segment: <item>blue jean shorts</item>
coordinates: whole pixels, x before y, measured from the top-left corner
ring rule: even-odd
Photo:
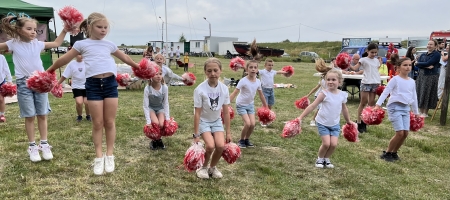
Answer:
[[[17,97],[20,110],[20,117],[33,117],[37,115],[47,115],[51,110],[49,103],[48,97],[48,93],[39,93],[31,90],[26,86],[26,81],[28,77],[24,77],[16,80],[17,88]]]
[[[274,105],[275,101],[274,93],[274,89],[272,88],[262,88],[262,91],[266,100],[267,104],[270,106]]]
[[[251,104],[243,106],[244,105],[236,105],[236,109],[239,115],[250,114],[255,114],[254,105],[252,102]]]
[[[409,131],[410,129],[410,109],[409,105],[397,102],[396,102],[389,104],[387,107],[388,114],[388,118],[391,122],[395,131],[400,131],[404,130]]]
[[[152,111],[156,113],[154,114],[164,113],[164,109],[162,108],[163,109],[159,108],[155,108],[149,107],[150,109],[150,113]]]
[[[340,124],[336,124],[336,125],[330,127],[328,126],[323,125],[319,123],[316,123],[318,130],[320,136],[328,136],[328,135],[332,136],[339,137],[340,133]]]
[[[367,92],[375,92],[375,91],[378,87],[381,84],[363,84],[363,82],[360,86],[360,91]]]
[[[212,132],[210,133],[220,132],[224,132],[224,128],[222,123],[222,119],[220,118],[215,121],[211,122],[207,122],[200,120],[199,129],[200,135],[206,132]]]
[[[118,84],[114,75],[104,78],[94,78],[92,77],[86,78],[86,82],[85,84],[87,100],[103,100],[106,98],[118,98],[118,88],[117,90]]]

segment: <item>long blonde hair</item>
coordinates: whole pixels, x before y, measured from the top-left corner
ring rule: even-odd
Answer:
[[[93,12],[87,17],[89,18],[84,19],[80,25],[80,30],[85,33],[87,38],[90,38],[90,34],[92,30],[93,26],[94,23],[104,20],[108,22],[108,26],[109,25],[109,21],[107,20],[106,16],[102,14],[97,12]],[[108,30],[109,32],[109,27]]]
[[[9,16],[2,18],[0,25],[0,29],[4,31],[8,37],[9,36],[10,38],[19,39],[20,39],[21,35],[20,36],[20,31],[24,26],[26,22],[30,22],[38,24],[37,20],[31,18],[25,17],[18,17],[12,16]]]

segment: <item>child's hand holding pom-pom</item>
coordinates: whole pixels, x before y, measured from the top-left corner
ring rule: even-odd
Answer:
[[[17,86],[15,84],[11,83],[7,82],[9,83],[3,83],[5,84],[1,85],[0,90],[0,95],[2,95],[4,97],[12,97],[17,94]]]
[[[117,81],[119,85],[124,87],[128,85],[128,83],[131,79],[130,75],[127,73],[123,73],[125,74],[117,74],[116,81]]]
[[[336,64],[339,68],[343,69],[343,70],[348,68],[350,65],[350,63],[352,59],[350,55],[346,53],[340,53],[336,58]]]
[[[172,118],[168,119],[167,118],[164,122],[163,130],[162,128],[161,135],[164,136],[170,136],[174,135],[174,134],[177,130],[178,129],[178,125],[176,121]]]
[[[295,137],[293,136],[297,135],[301,133],[301,123],[300,119],[296,118],[286,123],[283,129],[283,131],[281,135],[281,137],[286,138]]]
[[[154,140],[159,140],[161,137],[160,129],[159,125],[155,123],[151,123],[144,126],[143,131],[144,133],[149,139]]]
[[[257,115],[259,119],[260,122],[265,125],[272,123],[276,118],[275,112],[266,107],[261,107],[257,109]]]
[[[344,138],[345,138],[350,142],[359,142],[358,135],[357,124],[353,122],[349,122],[351,123],[345,123],[347,124],[343,125],[342,130]]]
[[[195,171],[196,170],[202,167],[205,160],[205,156],[204,158],[205,153],[205,149],[204,149],[202,144],[200,143],[195,143],[186,151],[185,156],[183,162],[185,169],[189,172]]]
[[[191,86],[195,84],[195,82],[196,78],[194,74],[189,72],[184,73],[181,77],[183,78],[183,83],[188,86]]]
[[[366,106],[368,107],[364,108],[361,115],[363,122],[369,125],[377,125],[381,124],[383,119],[385,115],[385,111],[382,109],[374,109],[374,107]]]
[[[55,85],[51,91],[51,94],[57,98],[62,98],[63,94],[63,92],[62,85],[60,84],[56,83],[53,85]]]
[[[285,72],[287,73],[282,74],[286,77],[291,77],[294,73],[294,68],[292,66],[288,65],[289,66],[285,66],[280,70]]]
[[[237,56],[236,57],[231,59],[230,62],[229,67],[230,65],[231,70],[236,71],[238,71],[240,68],[244,68],[245,64],[245,62],[241,57]]]
[[[228,163],[231,164],[235,163],[238,158],[240,158],[241,153],[241,149],[240,148],[237,144],[230,142],[231,143],[226,143],[224,146],[224,151],[223,149],[222,155],[223,159]]]
[[[155,63],[145,58],[143,58],[139,63],[139,67],[132,67],[133,73],[134,73],[136,77],[147,80],[153,78],[159,70],[159,66]]]
[[[306,96],[304,97],[303,97],[295,101],[295,106],[299,109],[305,109],[309,106],[310,102],[309,98]]]
[[[53,72],[55,71],[51,72],[43,71],[45,72],[35,71],[32,76],[27,79],[27,87],[30,89],[39,93],[45,93],[49,92],[53,89],[54,85],[56,82],[56,74]]]
[[[423,117],[419,115],[413,114],[411,111],[410,114],[410,131],[416,132],[417,131],[421,129],[422,127],[423,129],[424,123],[424,117]]]
[[[58,12],[59,17],[62,19],[64,27],[64,30],[71,33],[71,35],[76,35],[80,32],[79,27],[79,26],[83,20],[83,14],[73,7],[71,6],[66,6],[61,9]]]

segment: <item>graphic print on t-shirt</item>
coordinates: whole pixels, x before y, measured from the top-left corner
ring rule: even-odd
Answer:
[[[83,68],[79,67],[78,70],[80,72],[84,71],[83,70]]]
[[[210,109],[214,111],[214,110],[218,110],[218,105],[220,93],[208,93],[208,95],[210,102]]]

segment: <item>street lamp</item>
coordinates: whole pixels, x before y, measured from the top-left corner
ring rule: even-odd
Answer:
[[[203,17],[209,24],[209,36],[211,39],[211,23],[205,18],[207,17]]]

